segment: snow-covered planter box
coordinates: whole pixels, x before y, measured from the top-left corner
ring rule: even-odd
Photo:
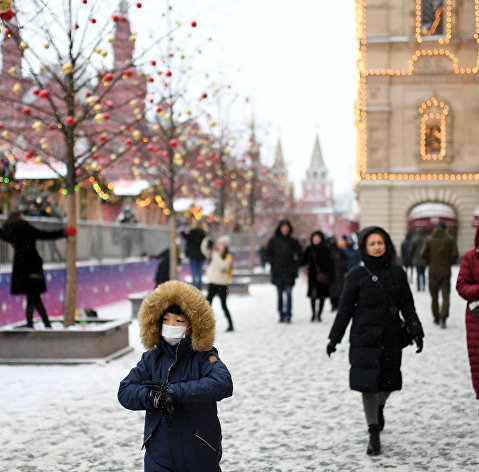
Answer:
[[[4,326],[0,328],[0,363],[7,364],[68,364],[91,363],[99,361],[109,361],[131,351],[128,338],[128,327],[131,321],[119,320],[103,320],[91,319],[79,319],[75,325],[67,328],[63,326],[62,320],[52,320],[52,329],[47,329],[37,323],[34,330],[26,328],[24,323],[17,323]]]

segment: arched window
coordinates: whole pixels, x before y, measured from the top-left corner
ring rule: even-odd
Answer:
[[[419,43],[424,38],[434,36],[445,36],[448,40],[451,36],[452,6],[452,0],[416,0],[416,37]]]
[[[431,161],[444,160],[448,151],[450,156],[451,138],[448,136],[451,135],[450,124],[450,118],[448,119],[450,113],[449,106],[445,103],[436,99],[434,96],[430,99],[422,103],[418,109],[420,120],[420,158],[425,161]]]

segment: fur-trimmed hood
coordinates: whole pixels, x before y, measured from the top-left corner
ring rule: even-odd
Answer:
[[[197,351],[209,351],[213,346],[215,335],[215,321],[214,314],[209,303],[198,289],[191,285],[180,281],[172,280],[160,285],[143,300],[138,315],[141,340],[147,350],[151,350],[160,341],[161,335],[160,320],[166,309],[172,305],[178,305],[192,323],[192,350]]]

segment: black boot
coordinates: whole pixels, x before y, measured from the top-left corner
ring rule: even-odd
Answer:
[[[314,311],[311,318],[311,322],[314,322],[316,318],[315,315]]]
[[[380,431],[383,431],[385,425],[384,410],[384,405],[380,405],[378,409],[378,419],[379,427]]]
[[[368,425],[369,433],[369,441],[367,449],[367,454],[373,456],[380,454],[380,431],[379,426],[375,424]]]

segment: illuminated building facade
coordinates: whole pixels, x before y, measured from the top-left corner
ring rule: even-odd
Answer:
[[[419,227],[429,228],[438,221],[444,221],[457,236],[459,248],[463,252],[471,247],[474,236],[474,215],[479,203],[479,44],[479,0],[413,0],[400,2],[393,0],[357,0],[356,5],[359,54],[358,67],[359,76],[356,112],[356,125],[358,133],[357,166],[357,189],[361,227],[373,224],[381,225],[390,231],[395,244],[399,245],[408,229]]]

